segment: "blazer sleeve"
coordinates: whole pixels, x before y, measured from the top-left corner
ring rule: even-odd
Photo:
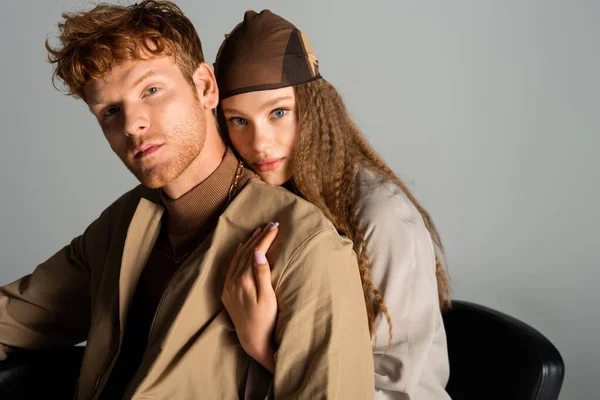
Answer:
[[[46,261],[36,267],[33,272],[12,283],[0,288],[0,359],[6,358],[8,353],[16,348],[35,349],[73,345],[86,340],[89,331],[91,307],[91,281],[90,258],[98,257],[107,241],[108,229],[105,213],[95,221],[86,229],[83,235],[77,237]]]
[[[274,383],[274,399],[306,399],[311,398],[346,399],[372,399],[374,389],[372,352],[363,294],[355,256],[350,241],[339,236],[334,229],[325,229],[315,234],[300,246],[282,272],[275,286],[279,309],[278,319],[275,330],[275,339],[279,346],[275,356]]]
[[[375,373],[375,399],[398,399],[407,400],[450,399],[444,388],[450,375],[445,333],[439,305],[435,272],[435,257],[431,238],[418,211],[396,185],[381,182],[363,191],[364,195],[359,200],[358,215],[367,244],[367,255],[371,263],[373,284],[382,292],[393,325],[393,336],[389,347],[389,327],[384,315],[377,315],[375,337],[373,346]]]

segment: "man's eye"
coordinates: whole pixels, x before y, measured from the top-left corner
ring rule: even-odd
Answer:
[[[235,125],[240,126],[246,124],[247,121],[243,118],[239,117],[232,117],[234,118],[230,118],[230,122],[234,124]]]
[[[104,113],[103,112],[103,116],[111,116],[119,112],[121,110],[117,107],[111,107],[107,109],[106,109]]]
[[[287,114],[287,110],[280,108],[278,109],[277,109],[272,112],[272,116],[276,118],[281,118],[285,115]]]

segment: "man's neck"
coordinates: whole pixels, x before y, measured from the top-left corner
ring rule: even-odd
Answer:
[[[175,200],[182,196],[198,185],[202,182],[215,171],[222,161],[227,148],[214,127],[214,133],[211,128],[208,133],[204,145],[200,153],[196,158],[182,174],[174,180],[162,188],[165,194],[170,198]]]

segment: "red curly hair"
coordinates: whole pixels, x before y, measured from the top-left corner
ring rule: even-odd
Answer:
[[[102,3],[89,11],[62,14],[64,21],[58,24],[61,47],[53,48],[46,39],[46,47],[50,63],[54,64],[53,82],[56,88],[56,77],[60,78],[66,86],[68,94],[85,101],[84,85],[93,78],[100,78],[111,71],[112,66],[130,61],[165,55],[172,57],[191,84],[193,73],[204,60],[200,39],[191,21],[186,17],[178,6],[168,1],[146,0],[130,6],[122,6]]]

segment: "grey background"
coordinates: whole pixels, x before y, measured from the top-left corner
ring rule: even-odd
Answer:
[[[207,60],[212,62],[224,34],[232,29],[247,8],[270,8],[293,22],[308,35],[319,57],[322,73],[339,89],[365,135],[395,171],[403,177],[432,214],[446,244],[455,297],[491,306],[521,319],[543,332],[562,351],[567,367],[562,399],[597,399],[597,370],[600,363],[598,271],[600,255],[599,216],[600,188],[598,97],[600,62],[600,3],[592,1],[437,1],[433,2],[320,0],[304,1],[182,1],[177,2],[195,23],[202,39]],[[2,79],[0,146],[1,217],[0,221],[1,285],[25,275],[78,234],[108,205],[136,183],[112,152],[85,105],[54,90],[50,82],[51,67],[45,61],[44,38],[55,39],[56,23],[62,10],[76,10],[91,3],[73,0],[2,1],[0,8],[0,75]]]

